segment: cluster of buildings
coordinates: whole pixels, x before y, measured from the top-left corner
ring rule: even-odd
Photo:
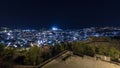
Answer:
[[[100,28],[96,27],[86,28],[74,30],[64,30],[56,28],[53,28],[49,30],[39,30],[29,29],[31,30],[27,29],[23,30],[24,29],[14,29],[10,30],[9,28],[3,27],[0,30],[0,44],[3,44],[7,46],[18,47],[27,47],[35,45],[41,46],[46,45],[53,45],[64,42],[68,42],[79,41],[87,40],[88,37],[93,36],[99,37],[102,36],[119,36],[120,34],[120,28],[118,27],[106,27]]]

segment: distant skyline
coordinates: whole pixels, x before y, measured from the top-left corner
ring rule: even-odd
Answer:
[[[97,1],[97,0],[73,1],[68,0],[68,1],[63,0],[57,1],[58,0],[53,1],[49,0],[50,1],[40,0],[10,0],[4,1],[4,0],[0,2],[0,27],[4,27],[5,26],[11,28],[31,28],[36,29],[45,28],[58,27],[62,29],[78,29],[88,27],[96,27],[113,26],[119,26],[120,24],[120,6],[119,1],[117,2],[109,0]]]

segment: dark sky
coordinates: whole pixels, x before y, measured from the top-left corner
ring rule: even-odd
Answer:
[[[45,28],[49,28],[53,26],[56,26],[63,29],[77,29],[85,27],[100,26],[119,26],[120,24],[120,2],[116,2],[113,0],[114,1],[107,0],[109,1],[101,0],[81,0],[77,1],[73,0],[73,1],[68,0],[68,1],[63,0],[58,1],[58,0],[53,1],[51,0],[15,0],[7,0],[9,1],[4,0],[0,2],[0,26],[6,26],[12,28]]]

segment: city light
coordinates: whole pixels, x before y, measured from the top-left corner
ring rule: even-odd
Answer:
[[[6,34],[10,36],[12,34],[8,33]]]
[[[54,31],[59,29],[55,27],[52,27],[52,31],[53,29]]]
[[[31,45],[33,46],[35,44],[42,45],[40,46],[47,45],[51,45],[63,42],[70,41],[68,42],[78,41],[85,40],[91,36],[99,37],[102,36],[116,36],[120,34],[120,30],[119,30],[120,28],[116,29],[108,28],[106,29],[111,30],[111,32],[107,32],[103,30],[105,29],[98,28],[97,29],[99,29],[99,33],[98,31],[97,33],[96,28],[86,28],[88,29],[84,28],[76,31],[70,30],[63,30],[56,27],[52,27],[51,30],[46,30],[48,31],[44,30],[41,31],[37,30],[23,30],[25,29],[21,30],[7,30],[7,32],[0,31],[0,44],[4,44],[8,46],[19,47],[26,47],[30,46],[30,43],[32,43]],[[21,45],[23,46],[20,46]]]

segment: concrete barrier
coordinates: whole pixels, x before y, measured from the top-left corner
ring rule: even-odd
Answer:
[[[102,60],[107,61],[109,62],[111,58],[107,56],[101,55],[96,54],[95,56],[97,61],[98,59]]]

